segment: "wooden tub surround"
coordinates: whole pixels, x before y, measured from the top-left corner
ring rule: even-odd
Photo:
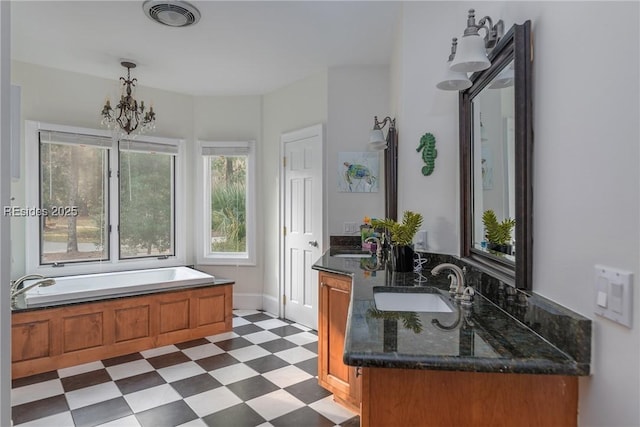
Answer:
[[[168,291],[157,293],[40,309],[18,311],[12,312],[12,375],[14,379],[39,373],[127,354],[152,348],[186,341],[232,330],[232,283]]]

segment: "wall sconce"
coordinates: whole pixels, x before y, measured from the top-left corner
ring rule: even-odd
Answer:
[[[503,20],[499,20],[494,26],[492,19],[488,16],[483,17],[476,25],[475,18],[475,13],[474,9],[469,9],[467,25],[455,56],[451,64],[451,70],[458,72],[473,72],[485,70],[490,67],[490,62],[487,56],[487,51],[493,48],[503,34],[504,28]],[[484,29],[486,33],[484,38],[480,37],[479,29]]]
[[[382,131],[383,128],[389,123],[389,130],[395,129],[395,119],[392,119],[388,116],[383,119],[380,123],[375,115],[374,117],[374,127],[370,132],[369,145],[371,149],[379,151],[380,150],[385,150],[387,147],[387,142]]]
[[[469,79],[466,73],[453,71],[450,67],[452,62],[455,57],[457,45],[457,38],[453,38],[452,41],[451,52],[448,59],[443,79],[436,85],[438,89],[457,91],[464,90],[471,87],[472,83]]]
[[[378,121],[377,116],[374,116],[374,125],[370,132],[369,145],[370,149],[384,151],[385,197],[385,218],[397,220],[397,202],[398,180],[397,176],[398,164],[398,136],[395,119],[387,116],[382,121]],[[389,125],[387,135],[386,139],[382,131],[387,124]]]

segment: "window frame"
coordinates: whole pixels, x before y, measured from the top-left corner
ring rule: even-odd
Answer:
[[[178,151],[174,158],[174,252],[174,256],[141,258],[119,258],[119,235],[118,231],[119,221],[119,156],[118,139],[113,139],[110,131],[25,120],[25,207],[40,207],[40,151],[39,131],[61,132],[111,138],[112,142],[109,152],[110,175],[108,179],[109,227],[109,259],[100,261],[72,261],[56,266],[52,264],[40,264],[40,216],[25,216],[25,269],[28,274],[34,273],[50,276],[58,276],[165,267],[185,265],[186,261],[186,181],[185,177],[186,165],[185,145],[183,139],[158,137],[146,135],[137,135],[136,141],[176,146]]]
[[[201,265],[240,266],[256,266],[256,261],[257,229],[256,224],[257,220],[256,213],[256,181],[257,169],[255,141],[205,141],[199,140],[196,144],[195,157],[197,180],[197,194],[201,197],[196,197],[196,243],[197,247],[196,254],[197,263]],[[233,253],[211,252],[210,247],[210,240],[204,237],[210,235],[211,201],[210,172],[208,167],[209,155],[203,154],[203,150],[216,150],[227,151],[231,149],[247,149],[247,183],[246,208],[246,241],[247,249],[246,253]]]
[[[110,219],[110,188],[109,171],[112,169],[110,151],[112,146],[107,141],[111,138],[99,137],[104,141],[96,143],[77,144],[73,142],[66,141],[54,142],[50,140],[51,135],[43,141],[43,133],[59,134],[64,139],[68,135],[72,140],[76,137],[85,138],[96,138],[96,135],[53,131],[49,129],[39,129],[37,132],[37,142],[38,146],[37,153],[38,181],[38,202],[33,206],[38,207],[43,207],[43,190],[42,186],[44,177],[42,174],[42,150],[43,144],[51,144],[64,145],[72,147],[85,145],[95,147],[103,150],[106,155],[106,162],[107,170],[103,177],[105,190],[104,197],[106,206],[102,210],[106,219],[105,224],[105,228],[102,232],[105,239],[107,249],[104,253],[104,258],[95,259],[95,262],[106,262],[110,261],[111,255],[110,246],[111,242],[109,229]],[[38,216],[38,265],[55,267],[59,264],[68,264],[94,262],[89,259],[85,259],[63,260],[59,262],[43,262],[44,254],[44,234],[42,234],[44,227],[43,217]]]
[[[177,213],[178,209],[176,205],[177,183],[177,167],[178,161],[179,147],[176,147],[178,150],[175,154],[171,153],[163,153],[161,148],[157,155],[167,155],[172,156],[171,161],[171,167],[173,175],[171,184],[172,194],[171,201],[173,208],[171,223],[171,231],[173,238],[171,250],[172,254],[140,256],[123,257],[122,252],[122,243],[120,240],[120,228],[118,228],[118,249],[117,251],[119,260],[148,259],[155,257],[171,257],[176,255],[177,235],[176,227]],[[131,140],[122,140],[118,141],[118,167],[120,164],[121,156],[125,151],[152,154],[153,150],[139,150],[128,148],[124,149],[120,148],[128,141],[135,144],[137,142],[149,143],[153,145],[159,146],[160,144],[156,142],[152,142],[148,139],[142,139],[136,138],[135,141]],[[120,210],[121,195],[120,190],[120,181],[118,181],[118,224],[120,224],[121,213]],[[171,145],[173,148],[173,144],[162,144],[165,145]],[[119,173],[119,178],[123,174]]]

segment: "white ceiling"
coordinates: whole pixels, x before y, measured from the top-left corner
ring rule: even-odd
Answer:
[[[120,64],[120,59],[131,59],[139,65],[131,74],[138,79],[140,85],[193,95],[242,95],[267,93],[332,66],[389,64],[395,30],[401,6],[397,1],[191,1],[201,12],[202,18],[194,27],[172,28],[155,23],[143,14],[141,1],[12,1],[11,10],[12,40],[11,59],[116,80],[127,72]]]

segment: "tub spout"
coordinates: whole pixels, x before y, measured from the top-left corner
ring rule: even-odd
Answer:
[[[18,289],[17,288],[18,285],[16,285],[16,289],[12,289],[11,296],[11,305],[15,307],[16,297],[22,294],[35,287],[41,286],[44,287],[50,286],[56,283],[55,279],[51,278],[44,278],[34,283],[22,288]],[[26,278],[22,281],[27,280]]]
[[[11,281],[11,294],[12,294],[22,285],[25,280],[38,279],[44,279],[46,278],[42,275],[38,274],[27,274],[15,280]]]

